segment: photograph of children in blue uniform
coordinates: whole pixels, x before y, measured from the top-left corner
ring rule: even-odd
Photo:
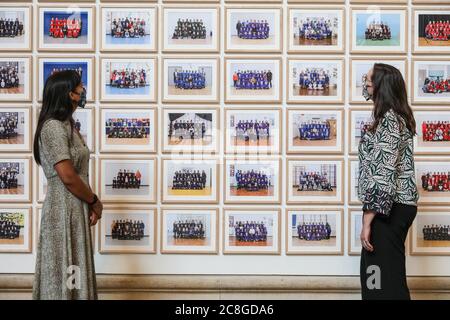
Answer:
[[[25,66],[24,62],[20,61],[4,60],[0,60],[0,95],[7,94],[23,94],[25,91],[24,85],[25,81]]]
[[[206,146],[211,145],[212,141],[213,127],[212,128],[213,114],[205,111],[206,112],[193,112],[181,113],[177,112],[172,113],[168,113],[168,127],[167,131],[168,137],[168,142],[169,146],[186,145],[197,145]]]
[[[330,213],[319,213],[311,214],[300,212],[296,212],[291,215],[292,238],[291,243],[293,247],[314,246],[336,246],[336,214]]]
[[[428,62],[416,62],[417,66],[417,70],[415,71],[416,81],[417,96],[420,98],[426,98],[432,100],[439,100],[450,97],[450,63],[442,61],[432,61]]]
[[[167,228],[167,246],[207,246],[211,245],[212,238],[211,237],[211,214],[189,214],[184,215],[181,210],[180,214],[172,213],[166,214],[165,217]]]
[[[276,11],[269,9],[235,9],[231,9],[228,17],[229,35],[229,45],[246,47],[248,45],[252,46],[257,45],[262,46],[275,45],[276,43],[277,36],[276,32],[280,33],[279,26],[279,16]]]
[[[240,214],[229,214],[227,222],[228,238],[228,246],[232,247],[247,246],[256,246],[269,247],[273,246],[274,239],[273,238],[273,232],[274,224],[273,215],[261,213],[262,214],[247,213],[243,212]]]
[[[130,96],[131,99],[134,96],[140,96],[150,98],[151,96],[151,85],[153,73],[153,63],[142,61],[104,61],[105,72],[103,75],[105,79],[104,90],[105,95],[114,97],[115,96],[119,96],[123,98]]]
[[[153,137],[151,137],[151,126],[153,126],[147,112],[111,111],[107,111],[104,116],[105,117],[104,129],[105,141],[106,145],[148,145]]]
[[[370,13],[360,12],[356,14],[355,20],[356,36],[356,46],[361,47],[370,46],[385,47],[397,47],[401,45],[401,37],[400,33],[404,31],[401,19],[400,14],[396,13]]]
[[[373,121],[372,117],[370,113],[366,112],[365,114],[359,114],[355,115],[354,130],[354,146],[358,146],[361,139],[368,131]]]
[[[25,113],[22,111],[19,112],[12,109],[4,110],[6,109],[0,109],[0,150],[2,150],[2,145],[17,145],[24,144],[25,138],[24,134],[25,132]]]
[[[136,49],[144,47],[152,49],[156,34],[151,34],[154,29],[153,25],[154,21],[155,13],[154,9],[146,9],[142,8],[138,9],[124,8],[108,8],[103,12],[104,16],[104,33],[105,38],[104,45],[108,48],[120,48],[126,45],[129,48],[136,48]]]
[[[217,49],[218,30],[217,21],[217,9],[211,8],[204,8],[192,9],[182,8],[178,9],[174,8],[165,8],[163,13],[164,23],[164,50],[171,50],[180,49],[178,50],[207,49],[212,50]]]
[[[20,195],[24,194],[24,163],[20,162],[11,162],[2,160],[0,163],[0,195]]]
[[[200,63],[179,62],[181,63],[171,63],[168,67],[168,91],[169,95],[197,95],[201,96],[206,95],[211,95],[212,91],[212,66]]]
[[[337,118],[336,114],[316,113],[318,114],[308,113],[303,113],[299,112],[293,114],[292,118],[293,124],[293,147],[321,146],[325,147],[336,146],[337,140]]]
[[[335,164],[311,164],[302,165],[298,164],[293,166],[292,171],[293,179],[292,192],[294,196],[326,196],[332,197],[337,195],[337,182],[336,173],[337,169]]]
[[[68,62],[63,62],[43,61],[43,69],[42,73],[43,77],[40,83],[45,84],[47,78],[55,73],[68,70],[73,70],[77,72],[80,76],[88,97],[90,95],[89,91],[90,85],[89,80],[90,82],[88,67],[88,62],[78,61],[71,62],[67,61]]]
[[[274,126],[276,122],[274,113],[261,112],[262,114],[258,112],[237,112],[231,115],[229,119],[230,137],[231,146],[246,146],[250,147],[257,146],[268,147],[274,145],[274,135],[273,130],[280,130]]]
[[[274,195],[274,169],[271,165],[257,164],[250,164],[243,163],[239,164],[231,164],[229,167],[229,180],[230,196],[245,197],[251,196],[256,197],[266,197]]]
[[[19,44],[24,42],[25,37],[28,26],[23,25],[29,21],[25,21],[25,11],[22,9],[16,9],[0,8],[0,45],[9,44]]]
[[[93,30],[88,30],[89,26],[88,21],[88,11],[78,10],[80,11],[67,12],[67,9],[56,10],[50,9],[52,10],[44,10],[42,18],[43,28],[43,32],[42,36],[44,45],[53,44],[72,44],[85,45],[89,43],[88,34]]]
[[[450,253],[450,215],[446,212],[441,212],[425,211],[417,215],[414,228],[413,247],[414,251],[418,253],[421,252],[433,252],[437,251]]]
[[[319,45],[324,46],[336,46],[338,43],[339,30],[343,27],[340,26],[341,22],[339,19],[340,15],[338,12],[303,12],[303,10],[296,10],[291,13],[293,15],[292,20],[293,35],[294,39],[294,45],[301,46],[315,46]]]
[[[338,67],[336,63],[329,62],[315,62],[313,66],[309,63],[296,62],[292,70],[292,75],[295,80],[293,87],[293,96],[337,96],[338,94],[337,86],[338,72]]]
[[[167,170],[168,175],[166,176],[168,189],[166,193],[170,196],[207,196],[212,194],[212,190],[211,186],[212,182],[212,169],[200,163],[196,164],[196,163],[191,164],[187,163],[179,163],[169,162]]]
[[[109,196],[124,196],[128,195],[139,196],[144,196],[150,193],[150,184],[154,182],[150,178],[151,176],[148,164],[143,161],[130,163],[123,161],[112,161],[105,164],[105,194]]]
[[[3,210],[0,213],[0,252],[3,246],[10,245],[23,245],[25,240],[24,239],[24,231],[25,215],[21,212],[16,212],[10,209],[11,210]]]

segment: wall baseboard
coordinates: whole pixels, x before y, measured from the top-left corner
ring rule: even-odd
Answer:
[[[353,276],[290,276],[268,275],[120,275],[98,274],[97,279],[100,299],[210,299],[214,300],[259,299],[360,299],[360,292],[359,277]],[[413,299],[450,299],[450,277],[409,277],[408,282]],[[0,299],[30,299],[32,290],[33,274],[0,274]]]

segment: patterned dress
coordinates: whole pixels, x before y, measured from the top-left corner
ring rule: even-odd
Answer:
[[[394,202],[402,204],[417,206],[417,202],[419,197],[416,184],[413,151],[413,137],[411,132],[407,128],[404,119],[396,115],[391,108],[383,117],[374,133],[368,131],[361,139],[359,145],[359,164],[358,197],[363,204],[363,211],[369,210],[374,211],[378,214],[384,216],[389,216],[392,207]],[[401,120],[402,126],[399,125]]]
[[[33,299],[57,300],[64,299],[97,299],[97,293],[88,205],[72,194],[65,186],[57,174],[53,166],[62,160],[70,159],[82,180],[88,185],[89,150],[77,130],[75,128],[72,136],[70,122],[68,121],[63,122],[52,119],[45,122],[41,131],[40,148],[40,154],[43,170],[48,182],[46,197],[42,209],[39,243],[37,254],[33,292]]]

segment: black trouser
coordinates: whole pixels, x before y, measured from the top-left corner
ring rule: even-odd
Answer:
[[[368,252],[363,248],[361,253],[360,276],[362,291],[362,299],[367,300],[373,299],[396,300],[410,300],[410,295],[406,278],[405,253],[405,242],[408,231],[417,213],[417,206],[394,203],[389,218],[376,216],[372,223],[371,230],[371,243],[374,248],[374,252]],[[373,288],[376,281],[375,273],[374,269],[379,271],[380,288]]]

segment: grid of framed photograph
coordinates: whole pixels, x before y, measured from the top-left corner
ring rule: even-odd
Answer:
[[[356,255],[360,253],[361,204],[358,198],[359,161],[357,157],[359,141],[372,124],[372,104],[362,96],[362,83],[375,62],[395,66],[403,75],[416,121],[417,134],[414,138],[417,183],[421,207],[409,239],[411,255],[450,255],[448,240],[450,201],[450,4],[448,0],[225,0],[30,0],[26,1],[2,1],[0,7],[0,227],[5,220],[12,226],[7,239],[0,237],[0,252],[32,253],[32,235],[37,237],[39,216],[30,214],[30,202],[37,212],[45,200],[47,183],[43,170],[32,162],[33,135],[39,114],[45,82],[50,75],[63,70],[76,70],[81,76],[88,103],[85,109],[77,109],[73,116],[77,128],[90,151],[89,184],[105,204],[105,214],[96,229],[95,246],[99,253],[119,256],[125,254],[203,255],[206,259],[223,254],[288,255],[290,260],[299,255]]]

